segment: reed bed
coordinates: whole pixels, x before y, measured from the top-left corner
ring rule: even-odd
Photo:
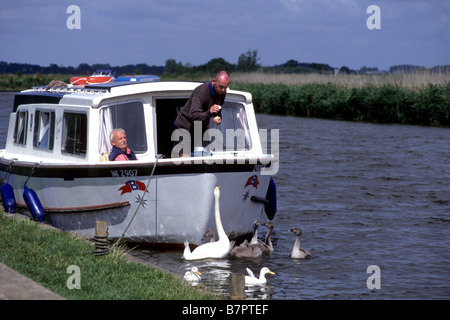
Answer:
[[[314,73],[302,74],[274,74],[257,72],[249,73],[232,73],[232,82],[271,84],[299,85],[310,84],[326,84],[330,83],[339,86],[350,88],[360,88],[369,86],[377,87],[385,85],[410,89],[415,90],[431,85],[443,85],[450,82],[450,73],[437,73],[426,70],[414,73],[402,74],[394,74],[390,73],[382,74],[318,74]]]
[[[380,123],[393,123],[423,125],[450,126],[450,74],[433,74],[429,72],[412,74],[342,75],[338,76],[313,74],[298,75],[288,74],[284,75],[268,74],[233,74],[232,89],[247,91],[252,93],[256,112],[262,113],[343,120],[362,121]]]

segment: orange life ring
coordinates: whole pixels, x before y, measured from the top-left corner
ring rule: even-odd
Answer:
[[[88,77],[72,77],[70,80],[71,84],[78,85],[85,84],[89,84],[108,83],[114,81],[114,77],[106,76],[90,76]]]

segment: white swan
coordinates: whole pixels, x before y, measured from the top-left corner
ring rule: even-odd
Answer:
[[[209,242],[201,245],[196,248],[191,252],[188,241],[185,242],[185,247],[183,255],[183,258],[187,260],[194,260],[210,258],[222,258],[226,257],[229,253],[230,249],[230,242],[223,228],[220,215],[220,208],[219,204],[220,196],[220,186],[216,186],[214,190],[215,202],[215,218],[216,226],[218,234],[218,241],[213,242]]]
[[[201,279],[201,274],[198,269],[198,268],[194,266],[188,272],[187,270],[184,276],[184,279],[188,281],[200,281]]]
[[[310,252],[303,248],[300,244],[300,238],[302,234],[302,229],[298,227],[293,227],[290,231],[297,235],[292,251],[290,255],[291,258],[301,258],[299,259],[307,258],[311,256]]]
[[[266,274],[276,274],[270,270],[266,267],[263,267],[260,272],[259,277],[260,278],[256,278],[252,271],[248,268],[246,268],[248,275],[249,276],[245,276],[245,284],[248,285],[256,285],[265,284],[267,281],[265,277]]]

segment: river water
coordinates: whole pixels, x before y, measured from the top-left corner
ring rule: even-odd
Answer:
[[[201,285],[206,285],[215,292],[229,294],[228,275],[232,273],[246,274],[246,266],[257,273],[264,265],[276,273],[267,277],[267,285],[246,289],[245,299],[272,299],[276,300],[325,299],[450,299],[450,129],[444,128],[398,125],[387,125],[266,115],[257,115],[260,128],[280,130],[280,170],[274,178],[277,185],[278,199],[278,212],[272,221],[275,226],[272,238],[275,249],[271,256],[255,259],[239,259],[233,258],[187,262],[182,259],[182,251],[159,251],[138,247],[131,252],[136,256],[181,275],[194,264],[202,273]],[[0,148],[4,147],[13,94],[0,92]],[[311,252],[311,258],[303,260],[290,259],[289,255],[296,236],[287,230],[298,225],[303,231],[302,246]],[[261,226],[259,233],[262,239],[267,229]],[[261,216],[261,223],[267,221],[267,217]]]

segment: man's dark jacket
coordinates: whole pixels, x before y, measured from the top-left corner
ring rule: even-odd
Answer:
[[[214,114],[209,113],[210,107],[215,104],[222,106],[224,102],[226,93],[224,94],[218,94],[214,92],[211,82],[206,82],[195,89],[192,93],[189,99],[176,118],[175,125],[179,128],[190,130],[194,121],[202,121],[202,126],[205,130],[211,117],[221,115],[221,112]]]

